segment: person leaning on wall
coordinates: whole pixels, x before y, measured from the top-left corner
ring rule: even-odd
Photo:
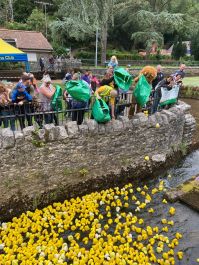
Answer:
[[[4,128],[8,128],[10,125],[11,130],[14,131],[15,131],[15,118],[11,117],[6,117],[9,116],[13,116],[14,114],[14,107],[12,103],[11,102],[10,93],[11,95],[11,90],[7,88],[4,84],[0,83],[0,127],[3,125]]]

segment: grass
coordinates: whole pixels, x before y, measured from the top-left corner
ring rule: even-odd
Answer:
[[[186,77],[185,79],[184,77],[183,83],[184,85],[189,86],[199,86],[199,77]]]

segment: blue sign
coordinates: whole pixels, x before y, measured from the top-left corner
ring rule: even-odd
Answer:
[[[7,55],[3,54],[0,54],[0,62],[21,62],[28,61],[27,54],[5,54]]]

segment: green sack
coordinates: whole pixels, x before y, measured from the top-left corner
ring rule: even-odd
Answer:
[[[51,102],[51,106],[54,111],[61,111],[62,109],[62,90],[60,86],[58,85],[56,85],[56,90],[52,98]]]
[[[90,89],[89,87],[84,81],[80,80],[70,80],[66,85],[66,89],[68,93],[69,93],[72,98],[78,101],[80,101],[87,102],[90,98]]]
[[[115,82],[119,88],[125,91],[128,91],[130,88],[132,84],[133,80],[132,76],[123,68],[116,68],[114,72],[114,78]]]
[[[109,107],[104,100],[100,99],[98,99],[96,98],[94,103],[92,107],[92,114],[95,120],[100,123],[104,123],[110,121],[111,119],[109,108]]]
[[[151,86],[146,79],[144,75],[142,75],[139,79],[139,80],[135,88],[133,93],[137,103],[142,107],[148,102],[150,94],[151,94],[152,87]]]

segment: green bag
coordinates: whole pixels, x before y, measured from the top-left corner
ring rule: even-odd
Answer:
[[[66,85],[66,89],[68,93],[69,93],[72,98],[78,101],[80,101],[87,102],[90,98],[90,89],[89,87],[84,81],[80,80],[70,80]]]
[[[152,88],[151,86],[146,79],[144,75],[142,75],[139,79],[139,80],[135,88],[133,93],[137,103],[142,107],[148,102],[149,98]]]
[[[123,68],[116,68],[114,72],[114,78],[115,82],[118,86],[121,89],[125,91],[128,91],[130,88],[132,84],[133,80],[132,76]]]
[[[58,85],[56,85],[56,90],[52,98],[51,102],[51,106],[54,111],[61,111],[62,109],[62,90],[60,86]]]
[[[92,114],[95,120],[100,123],[104,123],[110,121],[111,119],[109,108],[109,107],[104,100],[100,99],[98,99],[96,98],[94,103],[92,107]]]

